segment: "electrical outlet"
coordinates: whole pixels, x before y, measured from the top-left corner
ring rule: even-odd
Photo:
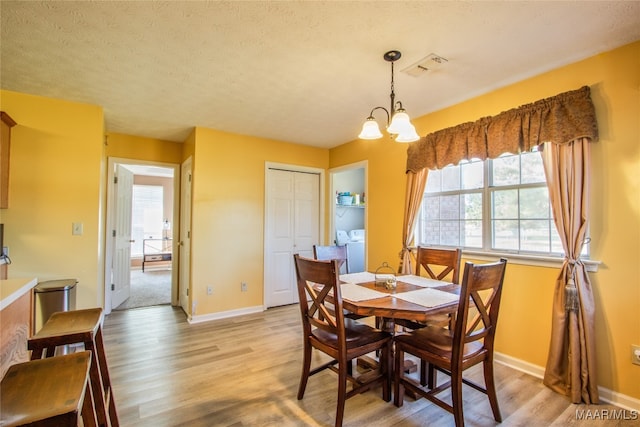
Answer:
[[[207,295],[212,295],[213,293],[213,288],[212,286],[208,286],[207,289]]]
[[[632,345],[631,347],[632,359],[632,363],[638,365],[640,365],[640,345]]]
[[[247,292],[248,289],[247,284],[246,282],[242,282],[241,285],[241,291],[243,292]]]

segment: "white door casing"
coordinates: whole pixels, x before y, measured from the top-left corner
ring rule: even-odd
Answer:
[[[321,190],[323,182],[323,171],[293,168],[292,170],[267,166],[266,178],[265,259],[264,302],[266,307],[279,306],[298,302],[293,261],[293,254],[297,253],[306,257],[313,257],[313,245],[319,243],[322,227],[321,220]]]
[[[189,303],[190,273],[190,253],[191,245],[190,241],[191,225],[192,171],[192,158],[190,157],[182,163],[181,176],[180,220],[179,268],[179,304],[187,315],[191,314]]]
[[[128,178],[122,176],[118,177],[120,185],[115,184],[115,179],[118,174],[122,175],[122,166],[132,168],[169,168],[174,171],[170,174],[173,178],[173,195],[178,194],[179,188],[179,179],[176,179],[180,165],[176,164],[122,158],[108,157],[107,180],[108,185],[107,194],[106,237],[104,280],[105,285],[104,292],[104,306],[105,314],[109,314],[112,310],[128,297],[121,293],[115,301],[113,300],[117,284],[116,278],[127,274],[130,289],[130,259],[126,265],[122,260],[118,261],[116,255],[116,233],[123,233],[116,230],[122,229],[118,224],[123,223],[128,224],[129,236],[131,233],[131,221],[132,211],[131,206],[123,208],[119,198],[124,196],[125,192],[133,193],[133,180],[125,185],[122,180]],[[178,304],[177,279],[178,268],[174,268],[177,264],[177,257],[173,256],[172,261],[171,288],[172,304]],[[176,245],[178,234],[178,227],[171,227],[171,237],[174,243],[171,251],[176,254]],[[173,218],[179,218],[179,204],[174,201],[178,199],[174,197],[173,210]],[[129,212],[129,219],[118,218],[124,211]],[[131,249],[130,243],[131,237],[127,239],[130,258]],[[129,202],[124,202],[131,205],[132,197],[128,197]],[[122,268],[127,268],[127,273],[122,272]],[[125,277],[117,280],[121,284]],[[124,236],[120,244],[124,245]],[[118,256],[124,257],[126,255],[120,254]]]
[[[362,189],[363,193],[368,194],[368,161],[364,160],[350,164],[330,169],[329,172],[329,194],[334,195],[339,191],[344,191],[346,188],[336,187],[336,176],[346,172],[354,171],[360,169],[364,169],[364,186]],[[327,244],[335,244],[336,234],[336,219],[338,215],[336,211],[336,203],[333,199],[329,204],[330,209],[329,216],[329,239]],[[363,258],[361,262],[364,271],[367,271],[367,245],[368,239],[365,239],[364,248],[360,250],[359,256]],[[368,205],[366,202],[362,209],[364,218],[364,229],[368,230]]]
[[[114,185],[115,191],[115,213],[113,234],[114,242],[114,247],[112,281],[111,308],[113,309],[123,303],[130,295],[131,238],[132,202],[133,173],[120,164],[116,165],[116,172]]]

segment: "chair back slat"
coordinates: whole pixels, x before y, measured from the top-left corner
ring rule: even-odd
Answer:
[[[299,297],[303,326],[305,333],[309,333],[312,326],[334,333],[340,337],[344,336],[344,317],[342,307],[342,300],[339,283],[339,263],[337,259],[326,261],[311,260],[295,254],[294,258],[296,270]],[[333,303],[328,302],[327,297],[333,295]]]
[[[461,249],[455,249],[451,250],[447,249],[439,249],[422,247],[418,247],[416,258],[416,275],[421,275],[421,269],[425,270],[429,277],[435,280],[442,280],[450,274],[452,283],[459,284],[459,273],[461,258]]]
[[[325,286],[319,294],[313,287],[314,283],[306,281],[305,288],[310,298],[308,309],[308,316],[309,321],[313,326],[329,330],[338,328],[332,313],[323,303],[332,288]]]
[[[477,265],[470,262],[465,263],[464,273],[461,288],[460,299],[454,328],[453,349],[453,358],[462,357],[464,345],[474,341],[483,340],[484,350],[492,351],[496,327],[507,260],[502,258],[499,262]],[[474,313],[473,318],[469,318],[470,312]]]
[[[314,258],[317,260],[333,260],[335,259],[339,261],[339,267],[345,266],[345,273],[350,273],[349,268],[347,248],[346,245],[336,246],[330,246],[314,245],[313,248]]]
[[[486,334],[491,321],[490,317],[489,310],[497,293],[494,288],[489,295],[484,297],[477,291],[471,292],[470,298],[471,298],[469,310],[473,310],[477,312],[471,321],[468,321],[467,325],[467,335],[471,338],[475,338],[472,340],[483,338]],[[470,338],[466,341],[472,341]]]

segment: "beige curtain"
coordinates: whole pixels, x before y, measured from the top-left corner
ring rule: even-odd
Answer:
[[[514,153],[529,151],[534,147],[544,144],[543,157],[554,217],[566,254],[566,258],[557,281],[554,299],[551,342],[544,383],[557,392],[570,396],[572,402],[598,403],[596,375],[594,321],[595,311],[590,281],[579,255],[586,235],[588,207],[589,142],[597,140],[598,132],[595,110],[590,97],[590,88],[585,86],[579,89],[567,92],[488,117],[435,132],[410,145],[407,152],[407,185],[401,268],[402,272],[411,271],[410,256],[408,250],[417,212],[424,188],[416,184],[418,173],[423,172],[426,184],[427,169],[439,169],[464,159],[478,158],[483,160],[497,157],[505,152]]]
[[[555,391],[569,397],[573,403],[598,403],[599,399],[596,378],[595,341],[595,308],[591,284],[584,265],[580,259],[580,254],[586,237],[588,220],[590,146],[588,138],[580,138],[573,142],[566,144],[544,143],[542,155],[554,220],[566,255],[555,286],[552,317],[552,332],[549,353],[543,383]]]
[[[402,240],[403,244],[400,256],[401,261],[398,271],[401,274],[411,274],[414,270],[411,261],[411,255],[410,246],[412,242],[416,223],[417,215],[421,205],[428,174],[428,169],[424,168],[416,172],[411,171],[407,173],[407,183],[406,190]]]

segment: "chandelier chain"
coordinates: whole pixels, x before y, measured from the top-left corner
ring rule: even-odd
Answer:
[[[395,102],[394,81],[394,61],[392,61],[391,64],[391,90],[390,99],[391,103],[390,108],[390,116],[392,116],[395,111]]]

